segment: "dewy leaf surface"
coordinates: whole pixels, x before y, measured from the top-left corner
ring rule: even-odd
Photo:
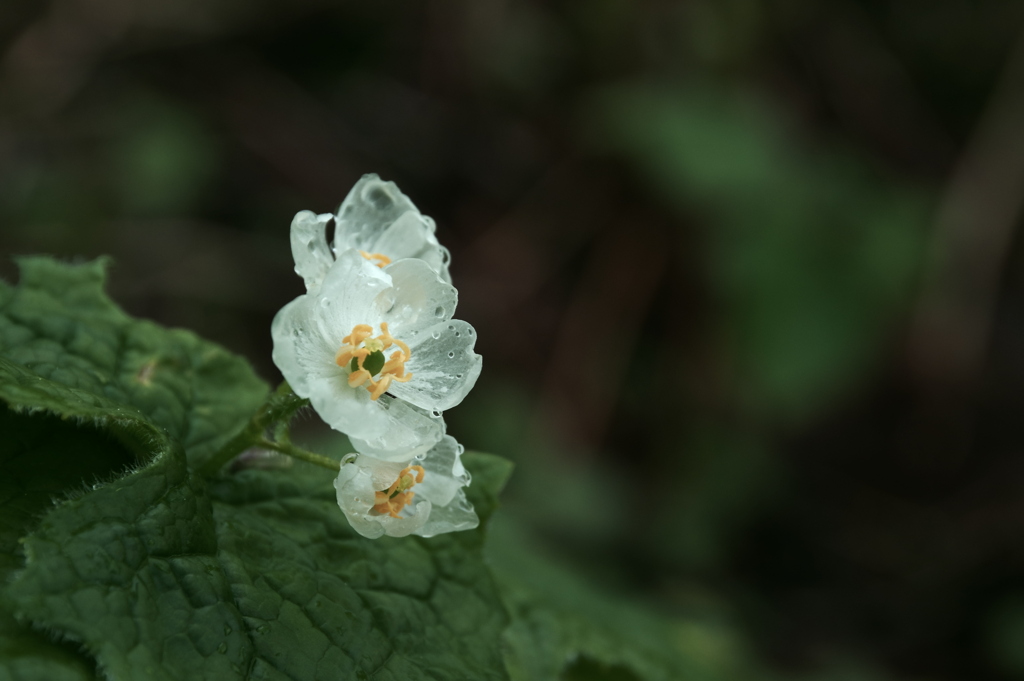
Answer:
[[[220,557],[255,649],[250,679],[307,679],[484,680],[505,678],[498,642],[506,620],[497,592],[481,558],[483,530],[454,533],[426,539],[416,537],[367,540],[354,533],[338,509],[333,488],[320,470],[299,467],[290,475],[255,470],[214,482],[211,488],[220,544]],[[471,497],[484,514],[492,507],[507,464],[496,457],[468,454],[464,462],[476,477]]]
[[[92,675],[114,680],[359,679],[418,681],[506,679],[499,643],[507,617],[482,557],[483,529],[439,537],[367,540],[352,532],[337,506],[330,473],[300,464],[289,470],[251,470],[206,481],[190,470],[184,444],[198,461],[242,421],[242,393],[265,391],[243,362],[191,335],[128,319],[101,294],[102,268],[97,264],[69,267],[42,260],[25,261],[19,288],[0,285],[0,400],[10,440],[0,457],[6,474],[0,506],[0,540],[7,554],[0,594],[0,679],[88,679]],[[467,454],[465,462],[478,478],[469,494],[484,517],[494,508],[496,494],[508,473],[508,464],[494,457]],[[33,664],[48,656],[55,666],[20,668],[14,650],[27,651]]]
[[[144,470],[63,505],[49,514],[38,532],[25,541],[29,562],[10,587],[14,602],[32,617],[84,641],[113,679],[356,679],[430,681],[505,679],[498,641],[506,622],[497,592],[481,559],[482,530],[438,537],[368,540],[353,533],[338,510],[330,478],[318,470],[250,471],[213,481],[209,498],[202,493],[181,462],[167,455]],[[476,470],[500,465],[490,458],[467,457],[467,465]],[[494,490],[476,489],[483,507],[493,503]]]
[[[504,650],[507,667],[512,681],[567,681],[578,678],[617,679],[643,681],[710,681],[721,678],[706,662],[682,649],[683,630],[674,628],[673,622],[598,592],[570,572],[545,557],[520,529],[505,517],[491,528],[486,553],[512,620],[504,635]],[[576,674],[582,668],[593,673]]]
[[[176,632],[204,631],[234,617],[223,577],[215,562],[216,543],[209,504],[202,481],[190,475],[182,448],[137,411],[32,374],[29,370],[0,359],[0,398],[12,409],[31,419],[44,421],[29,426],[29,430],[42,427],[58,413],[67,425],[104,430],[111,448],[129,449],[147,466],[60,503],[42,518],[31,534],[19,540],[25,554],[25,566],[4,589],[3,598],[20,618],[82,644],[95,657],[104,673],[112,679],[170,678],[161,671]],[[73,464],[85,435],[81,433],[52,454],[52,461],[36,463],[45,472]],[[213,678],[228,678],[233,669],[227,659],[211,657],[201,673]]]
[[[144,449],[139,437],[146,429],[139,415],[133,424],[129,411],[42,380],[21,367],[0,358],[0,488],[0,584],[4,584],[23,563],[19,539],[38,523],[41,516],[52,507],[53,500],[82,493],[86,486],[103,482],[137,464],[133,449]],[[52,681],[95,679],[95,663],[79,652],[76,646],[60,642],[15,621],[9,600],[0,592],[0,679]],[[31,405],[62,405],[64,414],[73,419],[62,419],[51,413],[15,411],[27,403]],[[118,421],[117,425],[109,429],[97,427],[107,421]],[[160,434],[154,430],[149,437]]]
[[[21,278],[16,288],[0,281],[0,355],[52,381],[136,408],[181,443],[195,468],[240,429],[263,400],[267,389],[245,360],[187,331],[167,329],[148,321],[132,319],[103,293],[106,263],[102,260],[80,265],[66,265],[47,258],[20,258]]]
[[[18,541],[52,505],[52,499],[80,491],[84,484],[108,478],[135,463],[135,458],[118,442],[102,431],[65,422],[55,416],[18,414],[0,402],[0,431],[4,436],[0,443],[0,584],[5,583],[22,564],[22,554]],[[18,624],[0,598],[0,679],[52,681],[94,679],[94,662],[80,654],[75,647],[50,640],[43,634]]]

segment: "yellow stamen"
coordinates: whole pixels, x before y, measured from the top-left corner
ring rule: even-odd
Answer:
[[[348,385],[353,388],[361,386],[368,380],[372,382],[372,378],[368,370],[364,369],[360,369],[349,374]]]
[[[369,389],[372,400],[377,400],[381,394],[385,393],[392,380],[392,375],[383,375],[380,380],[373,384]]]
[[[406,372],[405,363],[410,360],[411,350],[407,344],[391,336],[386,322],[381,322],[381,334],[374,339],[372,326],[364,324],[356,325],[350,334],[342,339],[343,344],[336,353],[335,360],[337,365],[350,370],[347,381],[349,386],[354,388],[365,386],[374,402],[387,391],[393,381],[405,383],[414,375]],[[365,368],[365,362],[371,354],[384,351],[394,345],[398,348],[375,375]],[[352,367],[353,360],[357,363]]]
[[[396,339],[391,336],[386,322],[381,322],[381,335],[377,338],[384,343],[384,349],[388,348],[392,344],[397,345],[405,354],[407,356],[412,355],[408,345],[402,341]]]
[[[382,268],[391,263],[391,259],[383,254],[377,253],[370,253],[360,250],[360,255],[372,263]]]
[[[347,366],[353,357],[365,357],[369,352],[358,347],[364,340],[372,335],[372,326],[364,324],[355,325],[351,334],[342,339],[343,344],[336,354],[335,362],[340,366]]]
[[[406,375],[405,371],[404,362],[408,360],[408,355],[400,351],[393,352],[391,357],[385,364],[381,371],[381,374],[388,374],[388,377],[399,382],[406,382],[412,377],[412,373]]]
[[[386,491],[376,491],[373,510],[380,514],[387,514],[391,517],[397,518],[404,507],[411,503],[416,493],[407,490],[424,480],[425,472],[422,466],[415,465],[407,467],[400,472],[394,483]]]

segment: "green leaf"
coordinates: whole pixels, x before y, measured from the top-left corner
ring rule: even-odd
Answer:
[[[92,681],[96,680],[95,663],[77,651],[73,646],[49,640],[45,635],[21,626],[8,613],[0,612],[0,679],[16,681]]]
[[[19,539],[38,523],[41,516],[53,506],[53,500],[81,494],[89,485],[98,484],[137,464],[137,458],[125,443],[133,443],[140,452],[142,440],[161,436],[155,428],[139,439],[146,429],[141,416],[132,417],[129,411],[40,379],[21,367],[0,358],[0,431],[5,437],[0,442],[0,584],[6,583],[23,562]],[[13,616],[11,602],[0,592],[0,679],[80,680],[95,679],[95,663],[72,645],[54,640],[51,636],[18,623]],[[43,404],[62,404],[66,418],[39,411],[25,411],[26,406],[37,407]],[[117,419],[117,425],[103,429],[96,425]]]
[[[97,426],[108,433],[107,448],[112,451],[127,444],[140,461],[150,461],[145,467],[60,503],[41,519],[33,532],[20,540],[26,563],[4,592],[20,619],[45,627],[84,645],[112,679],[164,678],[159,671],[165,646],[172,649],[171,632],[206,628],[231,613],[226,602],[200,602],[209,595],[202,586],[222,582],[213,559],[217,543],[210,518],[210,506],[202,481],[190,476],[182,448],[130,408],[112,406],[104,400],[33,375],[21,367],[0,361],[0,395],[12,408],[31,415],[30,420],[49,420],[55,417],[37,410],[44,406],[81,431]],[[72,465],[85,434],[79,431],[52,452],[49,462],[35,461],[42,479],[50,471]],[[233,670],[228,666],[211,664],[209,673],[225,674]],[[228,593],[222,583],[217,595],[225,601]]]
[[[746,670],[736,675],[738,654],[726,637],[697,623],[671,620],[602,593],[544,555],[544,551],[506,516],[491,526],[485,554],[493,570],[512,621],[504,636],[506,664],[512,681],[613,681],[703,681],[726,678],[756,678]]]
[[[138,410],[183,445],[193,467],[197,467],[241,428],[262,402],[267,389],[245,360],[187,331],[166,329],[147,321],[133,319],[117,307],[102,290],[107,262],[100,260],[81,265],[66,265],[47,258],[20,258],[21,278],[17,288],[0,282],[0,355],[50,380]]]
[[[95,656],[103,672],[113,679],[352,679],[505,679],[498,644],[506,616],[482,558],[483,530],[428,538],[366,540],[353,532],[338,509],[329,473],[299,465],[290,471],[247,471],[207,483],[188,471],[182,450],[155,431],[150,440],[154,458],[148,466],[55,507],[23,542],[27,563],[4,592],[22,617],[81,643]],[[62,390],[71,414],[82,416],[94,407],[87,398],[74,405],[75,392],[44,379],[17,381],[0,375],[5,400],[11,384],[53,406]],[[479,477],[473,494],[485,512],[493,507],[502,465],[496,458],[469,455],[466,463]],[[123,440],[138,432],[127,410],[119,420],[110,418],[103,424],[110,429],[128,427],[116,436]]]
[[[0,454],[0,545],[0,678],[25,679],[337,679],[506,679],[499,641],[508,619],[482,555],[483,529],[438,537],[368,540],[353,532],[337,506],[330,473],[300,464],[289,470],[248,470],[207,481],[191,468],[245,424],[266,391],[244,362],[186,332],[168,330],[129,318],[102,294],[103,264],[68,267],[41,258],[23,261],[20,287],[0,286],[0,425],[5,435]],[[469,493],[486,519],[511,468],[498,457],[467,454],[464,462],[477,478]]]
[[[466,451],[462,458],[464,464],[472,475],[472,483],[466,490],[468,499],[473,505],[483,525],[498,507],[498,495],[508,482],[513,470],[513,464],[506,459],[495,455],[472,451]]]

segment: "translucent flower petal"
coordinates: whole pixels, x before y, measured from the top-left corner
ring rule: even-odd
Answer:
[[[452,502],[442,508],[433,507],[429,512],[427,522],[413,532],[419,536],[430,537],[450,532],[474,529],[479,525],[479,519],[472,505],[467,499],[464,491],[460,490]]]
[[[382,320],[387,322],[392,335],[410,344],[425,336],[424,332],[441,321],[447,321],[454,313],[459,299],[455,287],[441,281],[437,273],[430,269],[428,265],[419,260],[408,259],[399,261],[386,268],[387,274],[392,278],[393,290],[388,307],[381,310]]]
[[[472,351],[476,339],[471,325],[450,319],[457,303],[457,291],[421,260],[405,259],[381,269],[351,248],[338,254],[317,287],[285,306],[274,319],[271,331],[274,342],[273,359],[297,395],[308,398],[322,419],[333,428],[347,434],[361,453],[392,461],[413,457],[432,447],[445,433],[439,412],[459,403],[472,388],[480,372],[481,358]],[[405,365],[409,381],[394,380],[375,401],[365,388],[348,386],[349,369],[336,365],[335,356],[356,325],[370,325],[377,334],[386,322],[393,337],[406,343],[413,350]]]
[[[359,180],[342,203],[337,213],[334,246],[336,252],[351,248],[385,255],[393,261],[405,258],[417,258],[423,260],[446,281],[450,281],[447,250],[440,246],[434,234],[435,226],[431,219],[421,215],[412,202],[391,182],[382,181],[376,174],[367,174]]]
[[[372,245],[372,252],[381,253],[389,256],[394,261],[407,258],[422,260],[445,281],[449,283],[448,266],[450,256],[449,251],[440,245],[434,234],[436,228],[432,219],[414,210],[405,213],[382,232],[377,240]]]
[[[308,397],[310,379],[333,379],[341,369],[334,364],[333,359],[345,336],[350,333],[354,325],[379,315],[378,308],[389,303],[381,301],[391,295],[391,280],[387,275],[354,252],[347,252],[331,267],[319,288],[295,299],[279,311],[272,322],[271,333],[274,343],[273,360],[300,397]]]
[[[326,225],[334,217],[329,214],[316,215],[310,211],[300,211],[294,218],[291,225],[290,238],[292,252],[295,263],[295,270],[303,279],[308,291],[318,288],[335,260],[326,238]]]
[[[374,513],[375,491],[388,488],[391,482],[378,486],[374,481],[381,478],[380,463],[369,457],[360,456],[355,462],[343,465],[335,481],[336,495],[339,506],[354,529],[364,537],[377,538],[385,534],[397,537],[406,536],[425,526],[432,509],[430,502],[425,499],[416,499],[403,512],[401,518],[394,518],[388,515]],[[404,466],[394,473],[393,481]]]
[[[384,490],[390,487],[404,469],[411,465],[412,461],[408,460],[391,462],[377,459],[368,456],[356,457],[360,462],[362,467],[370,474],[371,481],[374,490]]]
[[[482,369],[482,357],[474,352],[476,335],[472,326],[462,320],[452,320],[433,326],[413,339],[409,344],[412,351],[410,360],[405,367],[414,375],[414,379],[406,383],[393,384],[389,390],[397,397],[424,408],[444,411],[459,404],[474,386]]]
[[[273,320],[271,332],[274,343],[273,360],[298,396],[308,398],[318,413],[331,427],[368,443],[367,450],[382,456],[395,456],[395,451],[408,458],[408,452],[428,448],[443,435],[443,426],[430,416],[414,410],[404,403],[385,399],[371,401],[368,391],[350,388],[347,383],[348,372],[334,362],[336,352],[356,324],[374,320],[379,316],[379,309],[391,295],[391,278],[352,250],[340,255],[317,290],[299,297],[284,307]]]
[[[352,391],[358,394],[359,398],[376,407],[376,413],[372,417],[375,433],[366,435],[353,429],[345,431],[357,451],[380,459],[391,460],[402,460],[417,456],[425,452],[442,438],[446,429],[443,419],[398,399],[383,395],[375,402],[370,400],[368,391],[360,390]],[[381,418],[385,419],[386,426],[381,429],[375,428]]]
[[[479,519],[465,495],[464,489],[470,482],[470,476],[461,463],[462,446],[450,436],[446,436],[419,461],[387,462],[360,454],[353,462],[343,465],[335,482],[339,506],[357,532],[367,537],[375,538],[385,534],[392,536],[415,534],[428,537],[447,532],[471,529],[479,525]],[[410,464],[424,467],[423,481],[410,489],[415,493],[412,502],[394,517],[374,511],[375,491],[387,490],[397,479],[400,473]]]
[[[429,537],[448,532],[471,529],[479,526],[479,519],[465,495],[465,489],[471,482],[470,476],[461,463],[461,458],[464,448],[452,436],[446,436],[429,451],[421,463],[425,470],[424,481],[415,487],[417,494],[431,502],[432,508],[427,521],[421,528],[414,532],[420,536]]]

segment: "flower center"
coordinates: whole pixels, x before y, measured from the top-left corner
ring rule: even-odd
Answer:
[[[372,263],[382,268],[391,263],[391,259],[385,255],[380,253],[369,253],[360,249],[359,254]]]
[[[381,322],[381,334],[374,339],[372,326],[365,324],[356,325],[350,334],[342,339],[343,344],[336,354],[336,365],[349,369],[348,383],[350,387],[365,386],[370,393],[372,400],[376,401],[388,388],[393,381],[406,382],[412,377],[413,373],[407,373],[404,366],[411,356],[411,350],[407,344],[391,336],[386,322]],[[393,346],[399,348],[386,360],[384,351]]]
[[[414,485],[423,482],[425,472],[423,466],[415,465],[407,467],[400,472],[398,477],[388,490],[375,492],[375,497],[373,510],[381,514],[387,514],[395,518],[400,518],[399,514],[406,505],[410,504],[416,493],[409,491]]]

